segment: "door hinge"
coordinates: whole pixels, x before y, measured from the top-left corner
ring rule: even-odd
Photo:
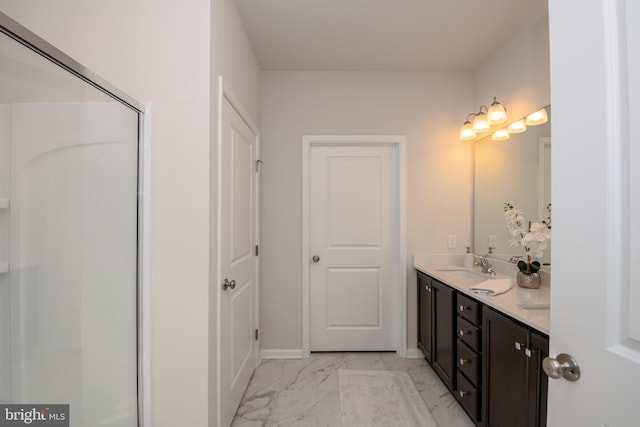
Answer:
[[[264,163],[262,160],[258,159],[256,161],[256,172],[257,174],[260,170],[260,165]]]
[[[259,245],[256,245],[255,248],[255,256],[259,256]]]
[[[257,328],[255,331],[255,340],[258,340],[259,338],[259,331]]]

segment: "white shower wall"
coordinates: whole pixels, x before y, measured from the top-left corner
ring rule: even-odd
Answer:
[[[42,103],[14,104],[0,111],[2,124],[10,116],[10,149],[11,155],[10,198],[10,216],[10,273],[0,276],[0,318],[3,326],[7,317],[7,275],[10,279],[10,391],[0,386],[0,400],[27,403],[53,402],[71,404],[71,426],[137,426],[136,258],[137,254],[137,157],[138,115],[119,103],[105,103]],[[0,378],[7,378],[6,327],[0,326],[3,335],[0,351]],[[6,134],[0,136],[2,155],[7,152]],[[5,188],[0,185],[0,198]]]

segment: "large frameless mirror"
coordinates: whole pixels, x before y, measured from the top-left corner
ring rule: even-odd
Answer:
[[[0,206],[0,404],[69,404],[69,425],[79,427],[102,426],[134,427],[139,425],[138,366],[139,349],[138,318],[138,186],[139,142],[142,107],[119,95],[73,61],[4,15],[0,14]]]
[[[510,237],[504,217],[504,204],[508,202],[518,209],[522,210],[528,221],[539,222],[546,219],[548,215],[547,208],[551,201],[551,107],[546,106],[548,121],[540,125],[527,127],[526,132],[512,134],[508,140],[495,141],[489,136],[475,142],[474,181],[474,253],[485,255],[491,246],[492,257],[508,260],[513,256],[527,257],[523,246],[510,246],[509,241]],[[550,247],[545,251],[541,262],[547,265],[550,261]]]

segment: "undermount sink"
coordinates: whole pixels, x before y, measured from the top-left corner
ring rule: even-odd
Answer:
[[[524,309],[550,309],[550,303],[518,303],[517,306]]]
[[[453,269],[442,269],[437,271],[446,276],[453,278],[461,279],[466,280],[481,281],[493,278],[493,276],[486,274],[478,273],[470,270],[464,269],[455,270]]]

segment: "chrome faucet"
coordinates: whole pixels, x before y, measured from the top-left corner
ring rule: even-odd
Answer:
[[[475,263],[475,265],[480,266],[482,270],[482,273],[493,275],[496,275],[496,273],[493,269],[492,266],[487,257],[487,255],[483,256],[478,256],[479,261]]]

